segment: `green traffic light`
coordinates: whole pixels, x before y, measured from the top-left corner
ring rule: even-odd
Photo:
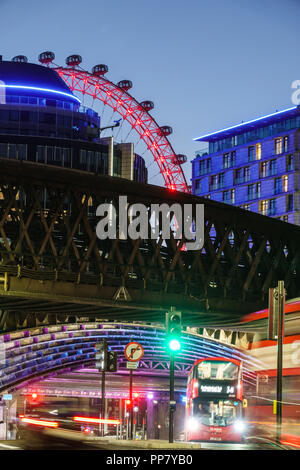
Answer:
[[[181,348],[181,344],[179,340],[175,339],[171,339],[169,342],[169,348],[170,350],[175,352],[180,350]]]

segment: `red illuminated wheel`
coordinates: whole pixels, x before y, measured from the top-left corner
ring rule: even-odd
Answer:
[[[148,152],[151,159],[151,166],[154,161],[157,164],[165,186],[170,189],[185,192],[190,192],[181,165],[186,162],[186,157],[181,154],[177,155],[174,151],[167,137],[173,132],[171,126],[164,126],[160,127],[150,113],[154,106],[151,101],[146,101],[139,103],[128,91],[132,86],[131,80],[123,80],[115,84],[105,78],[104,75],[108,70],[107,66],[103,64],[97,65],[93,68],[93,73],[80,69],[81,57],[74,55],[67,58],[67,67],[53,66],[57,72],[73,92],[80,95],[86,106],[91,107],[100,102],[103,103],[102,117],[107,106],[113,109],[113,114],[122,118],[123,123],[127,123],[129,130],[127,137],[133,129],[138,135],[138,144],[142,143],[146,147],[143,153]],[[85,103],[87,99],[93,103]],[[151,177],[149,177],[149,183],[151,183]],[[139,151],[135,151],[143,156]],[[118,131],[120,132],[121,125]]]

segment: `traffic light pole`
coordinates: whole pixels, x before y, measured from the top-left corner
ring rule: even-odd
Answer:
[[[276,397],[277,401],[276,420],[277,426],[276,433],[276,437],[277,443],[280,443],[281,438],[282,418],[282,373],[283,351],[284,323],[284,282],[279,280],[278,285],[278,328],[277,351],[277,392]]]
[[[102,375],[101,392],[101,418],[104,419],[105,419],[105,371],[102,371]],[[101,434],[103,438],[104,436],[104,423],[102,423],[101,428]]]
[[[173,443],[174,439],[173,434],[173,430],[174,422],[173,424],[174,416],[174,353],[171,352],[170,357],[170,393],[169,414],[169,443]]]

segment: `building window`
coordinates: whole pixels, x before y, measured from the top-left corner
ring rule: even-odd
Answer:
[[[288,136],[285,136],[283,139],[283,150],[285,153],[288,152]]]
[[[235,202],[235,189],[231,189],[231,203],[234,204]]]
[[[247,190],[247,196],[248,200],[256,199],[260,198],[261,187],[260,183],[254,183],[256,184],[252,184],[248,185]]]
[[[255,159],[255,146],[252,146],[248,147],[248,161],[254,161]]]
[[[287,155],[286,160],[286,171],[292,171],[293,169],[293,155],[291,154],[289,155]]]
[[[281,177],[279,177],[274,179],[274,194],[278,194],[282,192],[282,182]]]
[[[293,194],[291,194],[286,197],[286,212],[289,212],[293,210]]]
[[[289,176],[286,175],[282,176],[282,188],[283,192],[287,192],[288,190],[288,177]]]
[[[195,181],[195,191],[200,192],[201,190],[201,180],[199,179]]]
[[[287,222],[288,222],[288,215],[284,215],[282,218],[282,221]]]
[[[207,161],[203,160],[199,162],[199,175],[202,175],[206,173],[206,162]]]
[[[262,162],[260,166],[260,177],[263,178],[267,176],[268,176],[268,162]]]
[[[236,152],[234,151],[227,153],[223,155],[223,168],[226,169],[234,166],[235,164],[235,162]]]
[[[223,192],[223,200],[224,202],[228,202],[230,199],[230,192],[231,191],[227,190]]]
[[[0,143],[0,157],[5,158],[7,158],[8,154],[8,143]]]
[[[274,198],[269,201],[269,208],[268,215],[270,216],[274,216],[276,213],[276,199]]]
[[[244,168],[240,168],[235,171],[235,184],[239,184],[241,183],[248,182],[250,179],[250,167],[242,167]]]
[[[235,189],[230,189],[232,190],[227,190],[223,192],[223,200],[224,202],[234,204],[235,202]]]
[[[227,153],[223,155],[223,168],[225,169],[230,167],[230,153]]]
[[[225,179],[225,173],[219,173],[221,174],[211,176],[210,179],[210,190],[222,189],[224,187]]]
[[[214,175],[210,177],[210,189],[212,190],[217,189],[218,181],[218,175]]]
[[[57,164],[62,162],[62,149],[58,147],[55,147],[54,156],[53,161]]]
[[[84,149],[80,150],[80,168],[85,167],[86,167],[87,163],[87,154],[86,150],[82,150]]]
[[[261,143],[257,143],[256,146],[256,160],[260,160],[261,158]]]
[[[245,204],[241,206],[242,209],[250,211],[250,204]]]
[[[282,138],[276,138],[275,141],[275,154],[277,155],[282,153]]]
[[[238,184],[243,182],[243,177],[242,168],[240,168],[235,171],[235,184]]]
[[[269,201],[267,200],[263,200],[259,202],[259,213],[263,215],[267,215],[268,210],[269,206]]]
[[[220,189],[224,187],[225,179],[225,173],[221,173],[220,175],[219,173],[219,187]]]
[[[272,176],[276,174],[277,172],[277,160],[275,159],[269,161],[269,175]]]
[[[198,174],[195,175],[196,177],[202,175],[206,174],[206,173],[210,172],[211,168],[211,159],[207,159],[205,160],[201,160],[199,163],[199,169]]]

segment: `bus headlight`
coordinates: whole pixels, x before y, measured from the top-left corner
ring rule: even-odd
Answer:
[[[195,431],[199,428],[199,424],[200,424],[198,419],[192,417],[192,418],[189,419],[187,423],[187,430],[190,431]]]
[[[234,423],[234,427],[236,431],[241,433],[245,431],[246,427],[245,423],[243,421],[239,420],[238,420]]]

